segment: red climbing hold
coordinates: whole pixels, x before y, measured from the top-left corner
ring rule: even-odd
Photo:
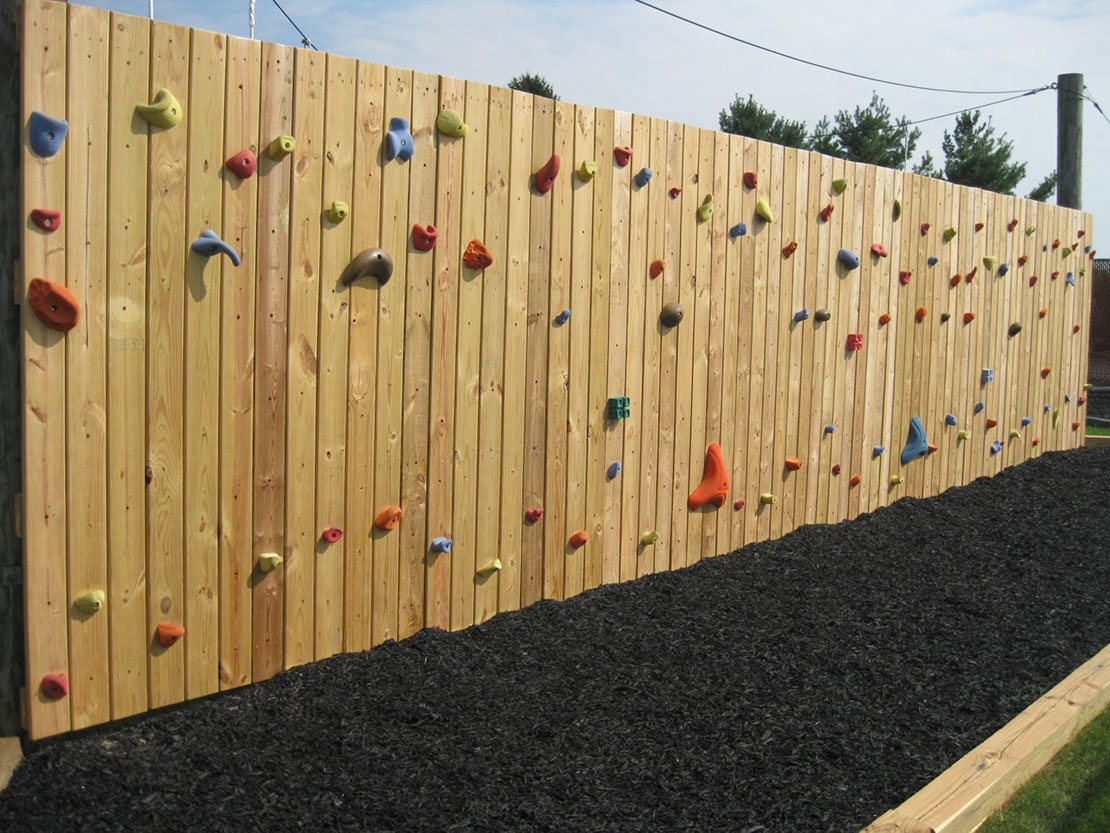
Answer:
[[[1080,239],[1081,238],[1085,235],[1085,229],[1081,229],[1077,231],[1077,235]]]
[[[820,216],[823,221],[828,222],[834,210],[834,206],[831,202],[820,212]]]
[[[57,700],[65,697],[68,693],[69,687],[68,678],[65,673],[60,673],[56,674],[45,674],[40,684],[40,690],[43,696],[52,700]]]
[[[854,487],[859,485],[862,481],[862,476],[858,474],[853,474],[850,479],[850,486]]]
[[[1051,278],[1052,280],[1056,280],[1058,279],[1059,271],[1055,271],[1051,273]]]
[[[47,232],[55,232],[61,225],[61,214],[59,210],[49,209],[35,209],[31,211],[30,218],[35,225]]]
[[[434,247],[438,237],[438,230],[435,226],[430,224],[423,226],[418,223],[413,225],[413,247],[419,251],[429,251]]]
[[[1047,314],[1047,308],[1041,308],[1038,312],[1039,319],[1040,318],[1044,318]]]
[[[971,270],[967,273],[965,279],[967,283],[970,283],[973,279],[977,272],[977,266]]]
[[[624,167],[629,164],[633,151],[632,147],[624,146],[618,146],[614,148],[614,156],[616,164],[620,167]]]
[[[831,471],[834,476],[839,476],[841,469],[841,464],[837,463],[831,467]]]
[[[802,466],[802,461],[798,458],[787,458],[785,461],[785,466],[788,471],[799,471]]]
[[[1040,442],[1039,438],[1034,438],[1031,442],[1031,446],[1035,447],[1040,444],[1038,443]]]
[[[903,270],[899,272],[899,280],[901,284],[906,285],[910,282],[912,276],[912,272],[907,270]]]
[[[535,523],[540,520],[544,513],[544,509],[539,507],[526,510],[525,515],[526,519],[531,523]]]
[[[479,241],[475,239],[468,244],[463,256],[463,261],[466,266],[473,269],[483,269],[493,264],[493,259],[491,254],[487,248]]]
[[[880,257],[887,257],[888,253],[884,246],[880,243],[874,243],[871,247],[872,253]]]
[[[783,247],[782,252],[784,258],[789,258],[796,250],[798,245],[796,241],[792,241],[792,242]]]
[[[1081,328],[1079,324],[1077,323],[1073,325],[1073,333],[1077,333],[1079,332]]]
[[[985,425],[987,429],[993,428],[997,426],[997,420],[991,418],[987,418]]]
[[[950,286],[954,287],[958,286],[963,278],[962,274],[956,273],[950,280]]]
[[[974,312],[965,312],[963,316],[963,321],[965,325],[971,323],[976,317]]]
[[[587,532],[581,530],[572,534],[569,542],[571,547],[578,549],[585,545],[588,539],[588,535]]]
[[[733,506],[735,510],[741,510],[745,505],[746,501],[742,498],[737,498],[734,502]]]
[[[721,447],[716,443],[711,443],[707,450],[702,481],[698,487],[691,493],[688,499],[688,506],[690,510],[698,510],[707,503],[711,503],[717,507],[722,507],[729,488],[729,479]]]
[[[680,187],[672,187],[669,191],[669,196],[673,199],[675,199],[681,194],[682,190]]]
[[[1087,400],[1087,396],[1080,395],[1076,400],[1078,405],[1081,406],[1085,404]]]
[[[890,313],[884,313],[879,316],[878,322],[880,326],[886,325],[888,323],[892,320]]]
[[[331,527],[323,531],[322,538],[329,543],[334,543],[341,539],[343,532],[339,527]]]
[[[756,172],[745,172],[743,175],[743,183],[749,190],[753,190],[757,187],[758,179]]]
[[[984,223],[980,222],[976,222],[974,227],[976,232],[981,231],[984,227]]]
[[[920,229],[920,231],[922,236],[926,235],[930,228],[930,223],[922,223]]]
[[[163,622],[157,626],[157,638],[160,645],[164,648],[170,647],[178,641],[185,633],[185,628],[179,624]]]
[[[927,315],[928,311],[926,307],[922,306],[917,309],[915,314],[915,318],[919,323],[923,321]]]
[[[1008,230],[1012,232],[1016,227],[1019,221],[1015,218],[1010,221],[1007,226]]]
[[[1047,366],[1042,368],[1041,373],[1041,378],[1047,378],[1051,371],[1050,367]]]
[[[245,179],[250,177],[255,173],[257,161],[255,155],[249,148],[245,148],[235,155],[227,160],[226,164],[229,170],[237,174],[240,178]]]
[[[1031,287],[1035,285],[1038,279],[1039,278],[1035,275],[1031,275],[1029,279],[1029,286]]]
[[[553,154],[548,161],[535,175],[535,188],[541,193],[546,193],[550,191],[559,172],[560,168],[560,158],[557,154]]]
[[[1052,246],[1053,250],[1058,248],[1060,244],[1060,240],[1058,239],[1054,239]]]
[[[374,524],[376,527],[384,531],[389,531],[395,528],[401,520],[402,515],[402,511],[400,507],[395,505],[389,505],[380,511],[375,519]]]
[[[863,342],[863,333],[848,333],[847,340],[846,349],[855,351],[862,350]]]
[[[657,278],[663,272],[666,267],[666,262],[662,260],[654,260],[649,267],[649,273],[652,278]]]
[[[1073,421],[1072,424],[1072,430],[1075,431],[1080,427],[1081,423],[1078,421]]]
[[[37,316],[47,327],[64,332],[71,330],[78,323],[80,316],[80,307],[74,294],[64,285],[35,277],[28,286],[28,299]]]

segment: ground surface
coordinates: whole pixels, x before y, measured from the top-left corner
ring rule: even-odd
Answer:
[[[545,602],[454,635],[428,630],[406,641],[284,672],[271,681],[129,722],[35,745],[0,798],[0,830],[97,830],[626,831],[773,832],[856,831],[916,791],[1110,641],[1110,448],[1049,454],[929,500],[906,499],[849,523],[811,528],[679,571],[591,592],[564,603]]]

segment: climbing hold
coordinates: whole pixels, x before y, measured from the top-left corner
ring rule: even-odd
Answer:
[[[841,464],[837,463],[831,467],[831,472],[834,476],[838,476],[841,472]]]
[[[449,553],[453,544],[453,540],[445,537],[437,537],[432,540],[431,549],[433,552],[444,553],[444,554]]]
[[[977,414],[983,411],[985,407],[985,403],[981,402],[977,402],[973,408],[973,413]],[[992,378],[993,381],[993,375]]]
[[[760,499],[762,504],[773,505],[777,503],[778,497],[770,493],[762,493]]]
[[[976,317],[974,312],[965,312],[963,316],[963,323],[966,325],[972,322]]]
[[[893,475],[890,480],[891,486],[901,485],[904,481],[904,477],[901,475]]]
[[[1081,424],[1079,421],[1073,421],[1071,425],[1073,431],[1074,431],[1078,430]]]
[[[555,317],[554,322],[556,325],[561,326],[566,323],[569,319],[571,315],[571,311],[568,309],[566,309],[561,312]]]
[[[1026,236],[1031,236],[1036,230],[1036,225],[1029,225],[1025,230]]]
[[[984,227],[984,223],[982,222],[976,222],[974,226],[974,230],[977,232],[981,231]]]
[[[965,429],[958,432],[958,439],[965,440],[969,440],[971,435],[969,430]]]
[[[465,124],[461,115],[458,111],[451,109],[444,109],[438,115],[436,121],[436,126],[439,132],[449,136],[459,138],[464,136],[468,131],[469,127]]]
[[[1093,386],[1092,383],[1088,382],[1083,385],[1083,389],[1085,393],[1091,390]]]
[[[998,423],[996,419],[990,418],[986,418],[985,425],[986,429],[990,429],[996,427]]]
[[[746,505],[746,501],[742,498],[737,498],[734,502],[733,506],[734,510],[740,510]]]
[[[971,283],[977,272],[977,266],[971,269],[966,275],[965,279],[967,283]]]
[[[492,255],[486,247],[479,240],[475,239],[470,241],[463,255],[463,262],[467,267],[478,270],[486,268],[493,263]]]
[[[438,230],[434,225],[430,224],[424,226],[416,222],[413,227],[412,233],[413,239],[413,245],[416,250],[426,252],[431,250],[436,244],[438,237]]]
[[[31,221],[38,227],[48,232],[53,232],[57,230],[61,227],[61,214],[60,210],[52,209],[33,209],[30,214]]]
[[[246,179],[251,177],[255,173],[257,162],[255,155],[250,148],[245,148],[226,161],[226,167],[242,179]]]
[[[787,458],[785,461],[785,466],[788,471],[799,471],[802,466],[802,461],[798,458]]]
[[[1079,332],[1081,328],[1080,324],[1076,323],[1077,324],[1073,324],[1073,334],[1077,333]]]
[[[884,246],[880,243],[875,243],[871,245],[871,250],[873,254],[879,257],[887,257],[888,253]]]
[[[1031,287],[1035,285],[1038,279],[1039,278],[1035,275],[1031,275],[1029,279],[1029,286]]]
[[[945,323],[949,320],[951,316],[948,312],[943,312],[940,316],[941,323]]]
[[[833,424],[828,424],[824,426],[824,433],[829,434],[835,433],[837,427]]]
[[[1031,441],[1031,445],[1035,447],[1040,444],[1038,443],[1040,442],[1039,438],[1036,437]]]
[[[1066,282],[1068,285],[1075,286],[1076,282],[1073,273],[1068,272],[1066,278]]]
[[[271,552],[260,555],[259,560],[259,567],[262,572],[271,572],[283,563],[283,557],[279,554]]]
[[[839,194],[843,193],[846,189],[849,181],[845,178],[838,178],[833,180],[832,185],[835,192]]]
[[[1003,443],[997,440],[991,443],[990,450],[992,455],[1002,451]]]
[[[922,223],[920,227],[920,232],[922,236],[926,235],[930,228],[930,223]]]
[[[1047,412],[1051,412],[1052,410],[1052,405],[1050,404],[1045,404],[1044,407],[1044,411]]]
[[[51,157],[59,151],[68,131],[68,122],[63,119],[52,118],[34,110],[28,120],[29,136],[29,142],[33,151],[40,157]]]
[[[64,332],[71,330],[78,323],[80,316],[80,307],[74,294],[65,285],[39,278],[33,278],[28,287],[28,300],[37,316],[47,327]]]
[[[757,215],[758,216],[767,222],[774,222],[774,216],[769,205],[766,200],[761,198],[757,202],[755,210]]]
[[[328,219],[333,223],[340,223],[349,215],[349,207],[344,201],[333,201],[328,211]]]
[[[1020,333],[1022,329],[1022,325],[1017,322],[1013,322],[1010,326],[1008,330],[1008,336],[1013,337]]]
[[[823,322],[831,319],[831,313],[828,309],[822,308],[816,311],[815,316],[815,320]]]
[[[1061,411],[1059,409],[1054,409],[1052,415],[1052,423],[1054,429],[1058,426]]]
[[[1020,438],[1020,432],[1016,429],[1011,429],[1009,433],[1009,439],[1016,439]]]
[[[185,633],[185,629],[182,625],[174,623],[163,622],[158,624],[157,629],[157,637],[160,645],[164,648],[168,648],[177,642]]]
[[[83,612],[89,614],[95,613],[103,607],[106,602],[106,593],[102,590],[96,590],[85,594],[76,599],[74,603],[77,608]]]
[[[758,182],[757,172],[745,172],[742,177],[744,185],[750,190],[754,190],[757,186]]]
[[[994,381],[994,373],[993,369],[986,368],[982,370],[981,377],[981,384],[989,383]]]
[[[176,97],[166,88],[160,88],[150,104],[140,104],[136,106],[136,110],[140,116],[150,124],[164,128],[172,128],[180,122],[182,117],[182,109]]]
[[[477,569],[476,574],[481,577],[485,578],[502,569],[502,564],[499,558],[494,558]]]
[[[988,270],[993,270],[996,262],[996,258],[988,256],[984,256],[983,261],[984,266]]]
[[[888,313],[884,313],[879,316],[878,322],[880,326],[885,325],[891,321],[891,315]]]
[[[932,256],[928,258],[927,262],[929,266],[934,266],[940,260],[936,256]]]
[[[287,135],[280,135],[271,140],[268,146],[268,154],[270,158],[276,161],[281,159],[293,151],[297,145],[294,137]]]
[[[1021,424],[1023,427],[1028,425],[1032,423],[1032,418],[1027,416],[1023,416],[1021,420]]]
[[[546,193],[550,191],[559,172],[561,164],[559,154],[553,154],[545,165],[536,172],[535,177],[535,186],[537,191],[541,193]]]
[[[1009,264],[1004,262],[999,265],[998,269],[998,273],[999,277],[1004,276],[1008,273],[1009,269]]]
[[[954,227],[948,227],[943,233],[943,238],[946,242],[950,242],[957,234],[957,229]]]
[[[1028,259],[1028,255],[1023,254],[1018,258],[1017,262],[1019,266],[1024,266]]]
[[[322,532],[321,537],[323,540],[329,543],[334,543],[340,540],[343,534],[343,530],[334,526],[326,529]]]
[[[673,328],[681,322],[684,312],[682,306],[675,302],[669,302],[663,306],[660,315],[660,323],[667,327]]]
[[[859,256],[855,253],[845,248],[841,248],[838,253],[838,261],[851,270],[858,268],[860,264]]]
[[[614,157],[616,164],[620,167],[625,167],[629,164],[633,151],[632,147],[624,146],[618,146],[614,148]]]
[[[928,443],[924,427],[919,416],[915,415],[911,417],[907,442],[901,454],[900,460],[903,465],[916,458],[928,453]]]
[[[707,221],[712,217],[714,207],[712,194],[707,194],[702,203],[697,210],[699,221]]]
[[[618,476],[622,468],[622,463],[614,461],[616,462],[611,463],[607,470],[606,478],[609,480],[613,480]]]
[[[730,228],[729,233],[731,237],[736,237],[745,235],[747,232],[747,224],[742,222]]]
[[[1041,308],[1038,312],[1038,317],[1044,319],[1042,318],[1046,317],[1048,311],[1047,308]]]
[[[239,266],[241,261],[238,253],[235,249],[225,242],[210,229],[205,229],[191,245],[191,250],[207,258],[219,254],[227,255],[235,267]]]
[[[1085,230],[1080,228],[1077,232],[1077,237],[1082,238],[1085,234]]]
[[[1085,404],[1087,400],[1086,396],[1081,395],[1077,397],[1076,401],[1079,406],[1081,406]]]
[[[596,174],[598,169],[598,165],[596,161],[583,161],[577,172],[579,177],[583,182],[587,182],[593,178]]]
[[[402,518],[402,511],[400,507],[396,505],[388,505],[379,512],[374,521],[374,525],[378,528],[384,531],[389,531],[395,528]]]
[[[40,683],[40,690],[43,696],[52,700],[57,700],[65,697],[68,693],[69,687],[68,678],[65,673],[45,674]]]
[[[390,123],[390,128],[385,137],[385,157],[388,162],[396,158],[406,162],[412,157],[415,147],[413,137],[409,129],[409,122],[407,118],[401,117],[392,117]]]
[[[927,315],[928,311],[926,307],[922,306],[917,309],[915,314],[915,318],[919,323],[923,321]]]
[[[1058,277],[1059,273],[1060,272],[1056,271],[1051,273],[1051,279],[1055,281]]]
[[[954,426],[958,424],[956,416],[952,413],[946,413],[944,421],[945,425]]]
[[[795,313],[793,319],[796,322],[807,320],[810,316],[810,312],[808,308],[804,308]]]
[[[892,219],[895,221],[899,220],[902,212],[902,205],[901,200],[896,198],[893,204],[892,215]]]
[[[1065,393],[1064,398],[1064,399],[1066,403],[1070,403],[1072,401],[1071,398],[1070,394]]]
[[[834,205],[830,202],[826,207],[821,210],[820,215],[822,221],[828,222],[832,215],[834,210]]]
[[[672,187],[668,192],[671,199],[675,199],[682,193],[682,188],[678,187]]]
[[[1019,221],[1015,218],[1010,221],[1007,226],[1008,230],[1012,232],[1016,227]]]
[[[634,178],[634,180],[638,187],[644,187],[649,182],[653,175],[652,169],[645,167],[638,172]]]
[[[607,404],[607,418],[616,420],[630,417],[630,397],[618,396],[609,398]]]
[[[537,507],[526,510],[525,515],[527,521],[534,523],[540,520],[544,513],[544,509],[540,507]]]
[[[885,446],[881,445],[877,445],[873,447],[873,457],[878,457],[882,455],[885,451]]]
[[[649,273],[652,278],[656,278],[666,269],[666,262],[663,260],[655,260],[650,264]]]
[[[377,248],[364,250],[351,261],[341,274],[340,281],[343,286],[350,286],[354,281],[367,277],[374,277],[380,285],[384,285],[391,277],[393,270],[393,262],[391,256],[382,250]]]
[[[654,530],[650,530],[643,533],[640,540],[640,543],[645,546],[654,545],[659,539],[659,533]]]
[[[721,448],[718,443],[711,443],[707,450],[702,480],[699,485],[690,495],[688,499],[688,506],[690,510],[698,510],[707,503],[711,503],[717,507],[722,507],[729,488],[728,473]]]
[[[957,287],[963,278],[961,274],[957,273],[952,276],[950,280],[950,287]]]
[[[1059,248],[1060,244],[1060,240],[1058,239],[1054,239],[1051,245],[1052,245],[1052,249],[1056,249]]]
[[[862,481],[862,476],[858,474],[853,474],[850,479],[850,486],[853,487],[858,486]]]
[[[1051,371],[1051,367],[1046,366],[1041,369],[1040,374],[1042,379],[1047,378]]]
[[[573,548],[577,549],[583,546],[588,541],[588,534],[584,531],[579,530],[571,535],[570,540],[570,544]]]
[[[901,270],[899,273],[899,280],[902,285],[908,285],[912,277],[912,271],[906,270]]]
[[[849,333],[847,337],[846,349],[855,351],[862,350],[863,342],[863,333]]]
[[[798,245],[796,241],[792,241],[792,242],[783,247],[782,252],[784,258],[789,258],[797,249]]]

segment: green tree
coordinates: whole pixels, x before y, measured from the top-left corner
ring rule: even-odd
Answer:
[[[916,127],[911,130],[905,117],[898,120],[893,119],[889,108],[878,94],[874,93],[868,107],[856,107],[854,112],[840,111],[835,115],[835,127],[831,126],[827,117],[818,123],[812,149],[849,160],[891,168],[901,168],[913,154],[922,131]]]
[[[1034,200],[1047,202],[1055,196],[1056,189],[1058,181],[1058,172],[1055,170],[1048,175],[1029,193],[1028,198]]]
[[[537,74],[526,73],[515,76],[508,84],[508,88],[556,100],[559,100],[552,87],[545,78]]]
[[[787,120],[757,103],[750,94],[746,102],[738,94],[729,107],[720,112],[719,121],[720,129],[725,132],[741,135],[782,145],[804,149],[808,148],[805,122]]]
[[[934,159],[930,151],[926,151],[923,156],[920,162],[913,167],[913,173],[924,176],[942,179],[944,174],[937,167]]]
[[[996,137],[990,119],[981,120],[981,112],[977,110],[958,115],[953,133],[945,131],[942,146],[945,157],[944,175],[947,180],[954,183],[981,188],[1012,196],[1014,187],[1025,177],[1026,163],[1011,163],[1012,142],[1007,140],[1005,134]]]

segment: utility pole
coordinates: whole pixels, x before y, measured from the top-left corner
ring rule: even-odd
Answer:
[[[1057,165],[1058,176],[1057,191],[1057,202],[1059,206],[1081,209],[1082,139],[1082,108],[1084,87],[1083,74],[1058,74],[1057,89],[1057,116],[1058,132]]]

